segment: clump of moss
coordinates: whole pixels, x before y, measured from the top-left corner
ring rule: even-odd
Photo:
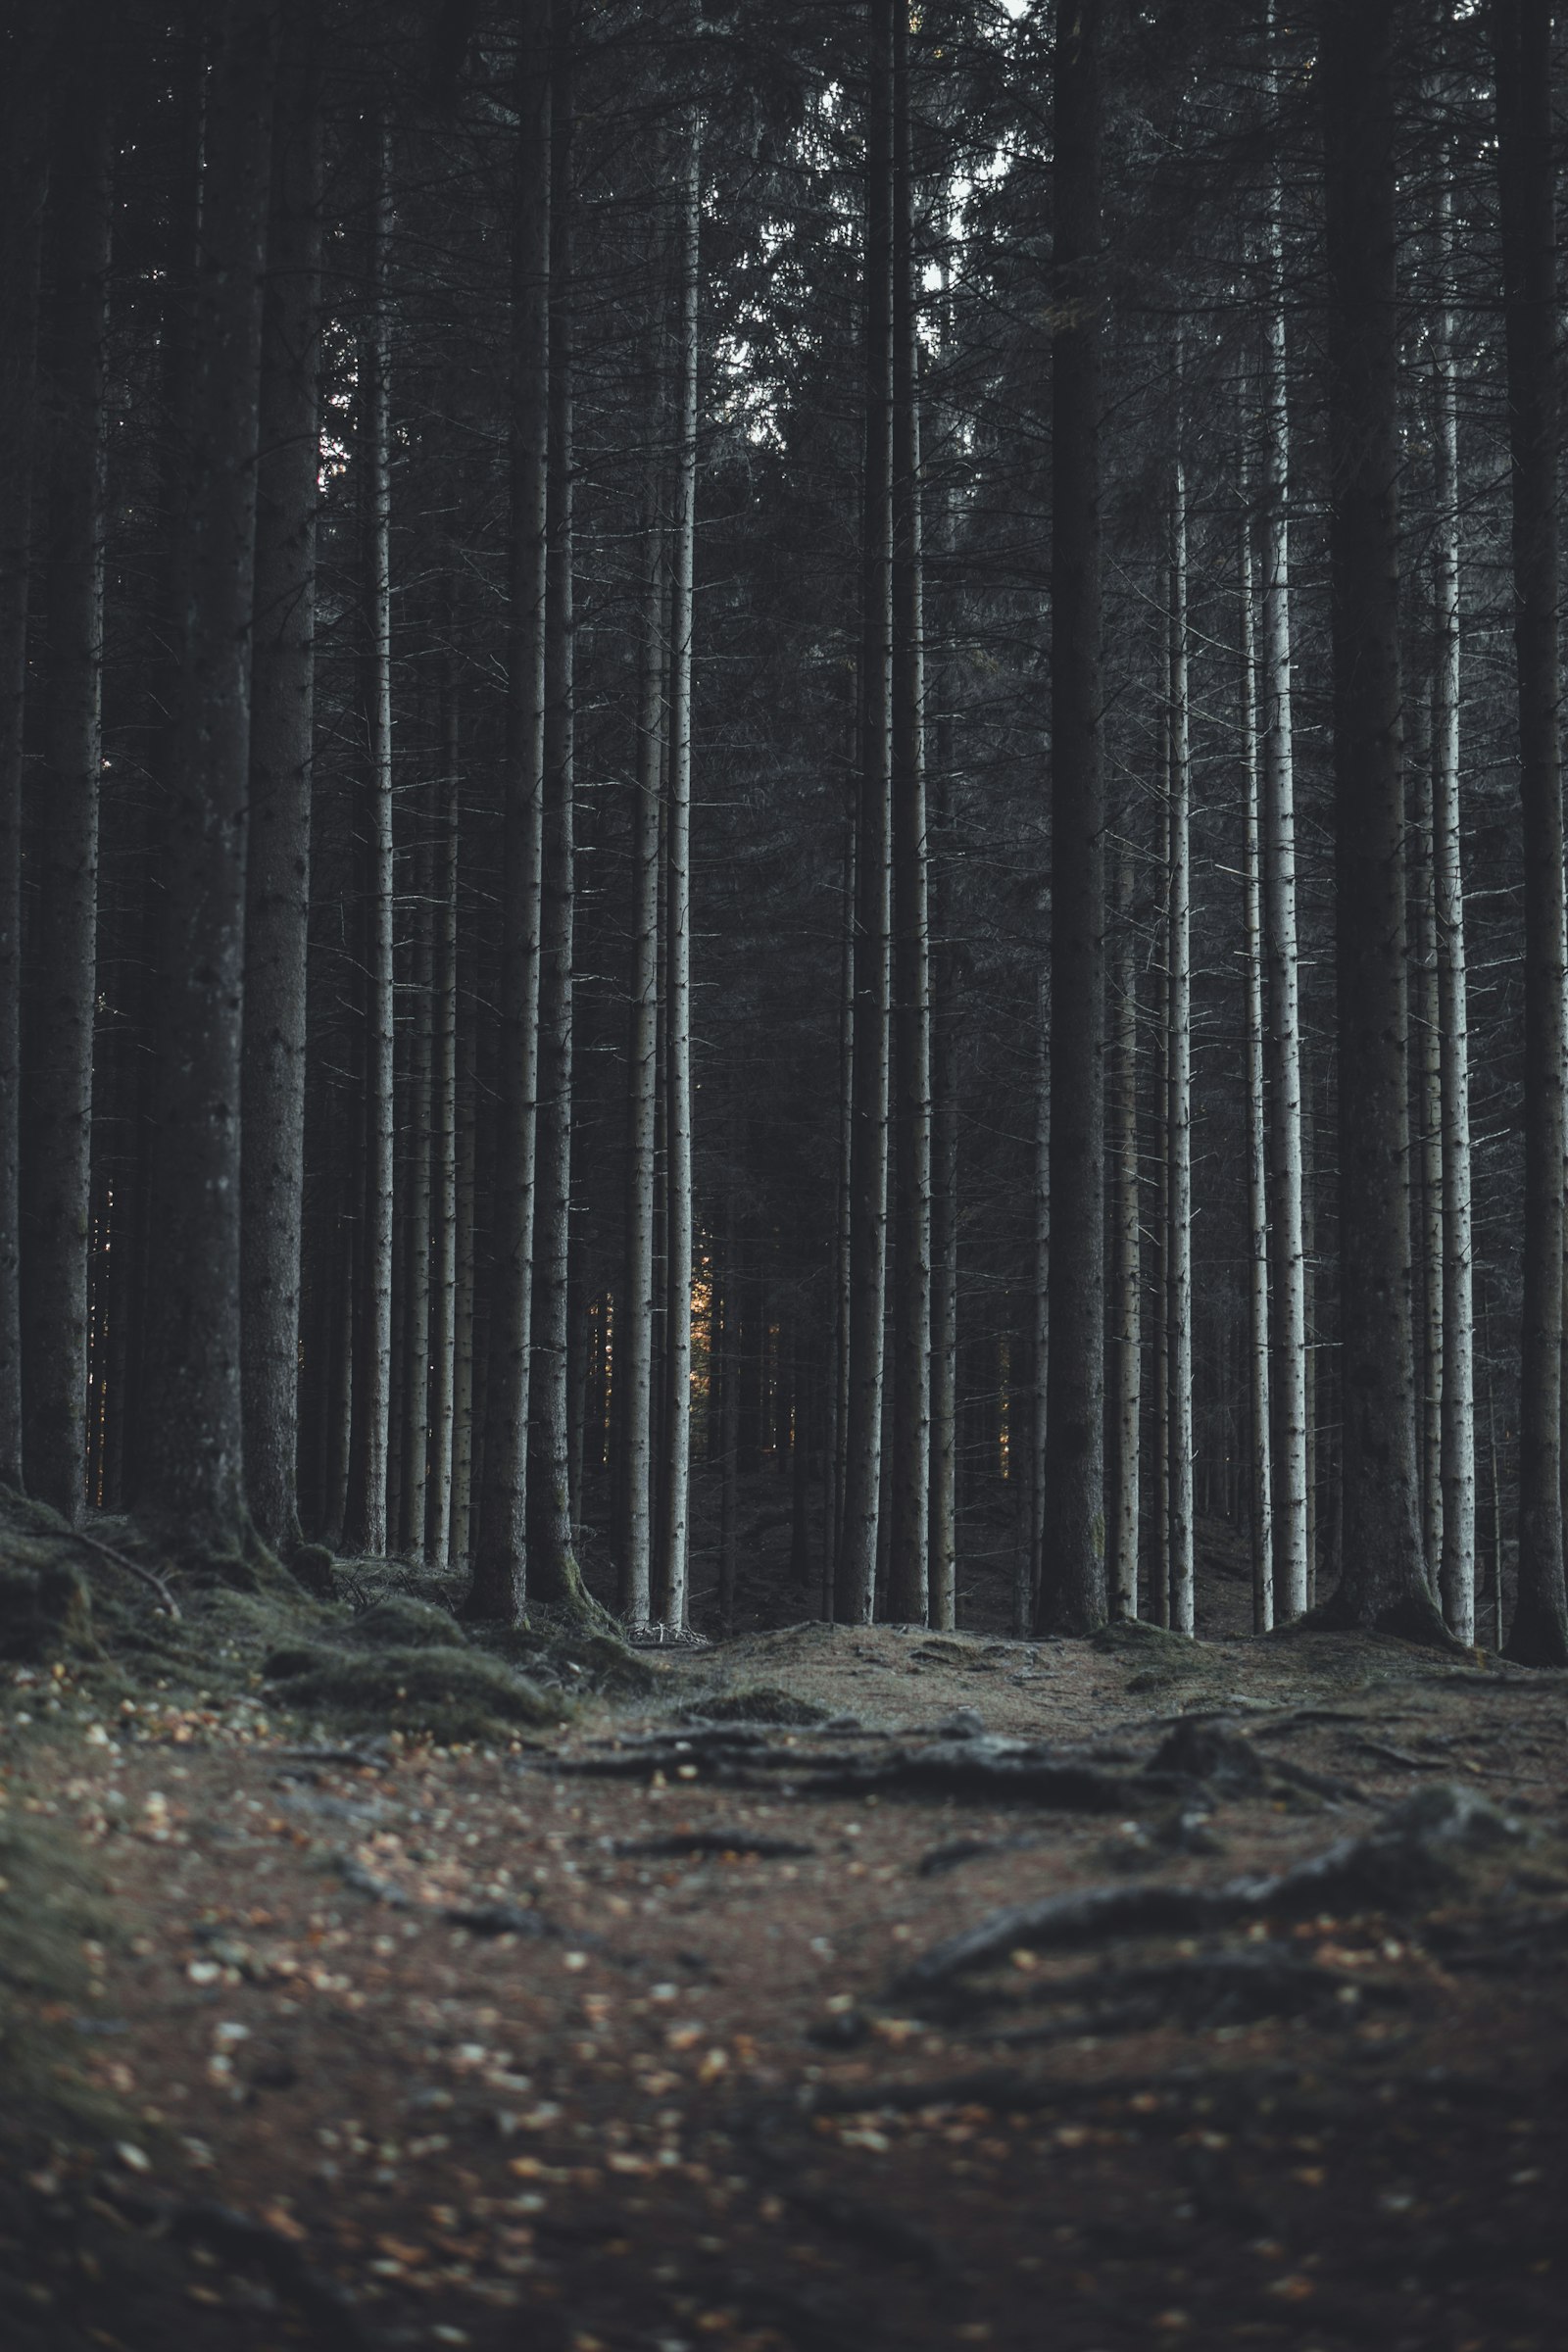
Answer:
[[[495,1623],[477,1623],[468,1628],[472,1641],[491,1654],[562,1683],[569,1689],[630,1696],[646,1695],[660,1687],[660,1671],[613,1635],[546,1620],[538,1624],[518,1627]]]
[[[66,1560],[46,1557],[35,1563],[9,1557],[0,1562],[0,1658],[30,1664],[65,1651],[87,1655],[96,1654],[91,1598],[84,1575]]]
[[[272,1653],[265,1668],[283,1704],[301,1713],[328,1715],[351,1725],[427,1735],[444,1744],[505,1740],[521,1728],[554,1725],[569,1711],[562,1697],[517,1675],[501,1661],[471,1649],[430,1644],[359,1652],[344,1648],[305,1647]]]
[[[355,1619],[342,1636],[344,1642],[358,1648],[372,1649],[426,1647],[466,1648],[468,1642],[463,1629],[448,1611],[407,1595],[389,1594]]]
[[[776,1687],[764,1686],[735,1690],[709,1696],[680,1711],[684,1717],[712,1722],[738,1722],[806,1727],[830,1720],[827,1710]]]

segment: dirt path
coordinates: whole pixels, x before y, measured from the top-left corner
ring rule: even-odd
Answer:
[[[66,1736],[44,1737],[47,1674],[12,1689],[12,1711],[37,1712],[9,1782],[13,1812],[76,1829],[111,1886],[124,1935],[88,1951],[92,1987],[74,2014],[86,2069],[133,2119],[114,2164],[48,2151],[0,2207],[16,2340],[49,2346],[536,2345],[553,2352],[983,2344],[1101,2352],[1173,2342],[1540,2352],[1560,2341],[1568,1886],[1558,1845],[1568,1735],[1556,1681],[1453,1671],[1393,1644],[1319,1640],[1186,1649],[1156,1635],[1092,1647],[801,1628],[664,1662],[658,1700],[635,1711],[589,1704],[563,1733],[486,1752],[318,1746],[249,1700],[144,1699],[85,1726],[69,1676],[52,1685]],[[1472,1787],[1530,1832],[1468,1848],[1442,1883],[1331,1882],[1323,1903],[1286,1896],[1195,1928],[1042,1945],[1027,1926],[967,1971],[918,1984],[920,1955],[993,1911],[1095,1886],[1221,1886],[1355,1838],[1417,1789]],[[780,1690],[839,1722],[706,1732],[673,1712],[787,1716]],[[1048,1742],[1062,1780],[986,1788],[984,1772],[1027,1764],[995,1736]],[[918,1750],[919,1791],[864,1784]],[[1237,1728],[1203,1749],[1194,1730],[1226,1713]]]

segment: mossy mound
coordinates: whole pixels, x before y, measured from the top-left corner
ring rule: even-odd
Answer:
[[[466,1648],[467,1637],[449,1611],[410,1596],[390,1593],[355,1619],[341,1637],[344,1642],[357,1648],[377,1649],[439,1647]]]
[[[829,1711],[779,1688],[764,1686],[728,1690],[706,1697],[681,1710],[682,1718],[715,1722],[738,1722],[805,1727],[829,1721]]]
[[[45,1560],[35,1565],[9,1558],[0,1559],[0,1659],[32,1664],[65,1651],[89,1656],[97,1652],[90,1593],[83,1574],[65,1560]]]
[[[660,1686],[660,1672],[613,1635],[544,1622],[522,1627],[481,1622],[468,1626],[471,1641],[491,1654],[571,1690],[633,1696],[647,1695]]]
[[[518,1676],[502,1661],[471,1649],[429,1644],[368,1651],[302,1645],[271,1653],[264,1672],[277,1685],[280,1703],[300,1713],[329,1716],[355,1726],[425,1735],[445,1745],[509,1739],[519,1729],[555,1725],[569,1711],[562,1696]]]

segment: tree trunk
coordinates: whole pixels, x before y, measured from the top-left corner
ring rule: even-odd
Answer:
[[[421,1546],[426,1563],[442,1571],[450,1565],[456,1386],[456,1321],[458,1235],[457,1176],[458,890],[461,808],[461,701],[451,656],[443,658],[440,672],[440,777],[431,890],[433,924],[431,990],[431,1131],[432,1256],[430,1286],[429,1492]]]
[[[931,1197],[932,1175],[929,895],[924,741],[925,669],[917,289],[914,258],[908,8],[894,11],[893,74],[893,300],[894,398],[892,428],[893,558],[892,854],[894,917],[895,1166],[890,1612],[897,1621],[925,1624],[929,1613],[928,1550],[931,1454]]]
[[[1244,760],[1244,931],[1246,947],[1247,1190],[1249,1238],[1248,1334],[1250,1451],[1250,1517],[1254,1633],[1268,1633],[1274,1625],[1273,1482],[1271,1433],[1267,1141],[1264,1083],[1263,953],[1256,649],[1250,519],[1244,514],[1242,537],[1242,695]]]
[[[21,1191],[22,914],[22,793],[36,427],[40,252],[48,164],[44,74],[47,38],[41,0],[15,11],[0,55],[0,1484],[20,1490],[23,1484],[23,1412],[20,1227]]]
[[[24,1028],[21,1297],[24,1360],[24,1474],[28,1491],[74,1523],[85,1502],[88,1321],[88,1247],[102,717],[106,342],[110,247],[110,79],[107,56],[84,26],[57,102],[52,168],[52,278],[44,358],[49,432],[48,550],[43,659],[44,757],[36,793],[28,861],[35,878],[29,920],[29,980]]]
[[[1507,1646],[1510,1657],[1535,1665],[1568,1666],[1561,1470],[1565,1117],[1565,925],[1559,664],[1555,222],[1551,109],[1551,12],[1543,0],[1494,0],[1498,167],[1512,486],[1513,589],[1525,876],[1525,1206],[1520,1430],[1519,1592]]]
[[[1170,1158],[1167,1342],[1170,1357],[1168,1443],[1170,1450],[1170,1622],[1174,1632],[1194,1633],[1194,1427],[1192,1298],[1191,1050],[1191,774],[1187,588],[1187,521],[1185,466],[1178,455],[1174,473],[1169,579],[1172,681],[1171,841],[1168,961],[1169,982],[1168,1140]]]
[[[403,1253],[405,1300],[402,1322],[400,1531],[402,1548],[416,1561],[423,1557],[428,1491],[430,1421],[431,1326],[432,906],[433,855],[428,798],[422,791],[415,803],[415,821],[420,833],[414,847],[413,935],[409,962],[410,1031],[406,1101],[408,1146]]]
[[[524,0],[519,12],[517,74],[518,132],[513,242],[511,521],[509,553],[508,677],[498,1134],[492,1206],[491,1342],[487,1369],[484,1459],[466,1614],[520,1623],[526,1592],[526,1488],[531,1293],[536,1158],[544,760],[549,390],[552,0]]]
[[[945,692],[936,726],[936,768],[930,802],[932,836],[932,1192],[931,1473],[929,1518],[929,1601],[931,1626],[948,1632],[956,1627],[958,1059],[957,956],[950,934],[952,886],[946,868],[954,851],[954,732]],[[947,553],[952,554],[951,513]]]
[[[1339,1148],[1343,1458],[1343,1569],[1336,1594],[1316,1613],[1324,1624],[1366,1627],[1443,1642],[1448,1639],[1426,1590],[1419,1524],[1406,1163],[1404,887],[1398,615],[1396,250],[1392,0],[1328,0],[1322,37],[1328,258],[1330,267],[1329,387],[1340,1135]]]
[[[287,15],[273,139],[267,284],[264,295],[256,561],[256,630],[252,656],[251,791],[248,843],[241,1138],[242,1207],[241,1310],[246,1489],[253,1519],[262,1540],[286,1553],[299,1544],[298,1477],[300,1309],[306,1100],[307,934],[309,918],[319,395],[321,145],[315,22],[297,5]]]
[[[1269,1224],[1272,1234],[1270,1403],[1272,1412],[1273,1609],[1280,1623],[1303,1615],[1309,1599],[1306,1273],[1303,1222],[1302,1089],[1298,939],[1290,576],[1290,432],[1281,188],[1277,173],[1270,178],[1266,226],[1268,304],[1263,342],[1262,559],[1260,710],[1263,949],[1267,966],[1265,1061],[1269,1108]]]
[[[1123,840],[1118,855],[1115,891],[1114,1156],[1111,1175],[1114,1250],[1112,1308],[1115,1378],[1107,1602],[1114,1620],[1138,1617],[1142,1379],[1141,1216],[1138,1125],[1137,988],[1138,941],[1134,918],[1134,859],[1130,841]]]
[[[663,1437],[663,1511],[657,1610],[669,1632],[685,1630],[688,1608],[693,1253],[690,828],[692,764],[692,672],[697,468],[701,180],[701,123],[694,108],[687,118],[679,247],[675,395],[676,454],[670,542],[666,956],[666,1163],[667,1251],[664,1287],[666,1397]]]
[[[1411,1014],[1408,1076],[1411,1133],[1410,1172],[1418,1319],[1418,1453],[1423,1544],[1429,1586],[1436,1592],[1442,1547],[1443,1498],[1441,1480],[1445,1204],[1443,1184],[1441,1031],[1436,932],[1432,699],[1424,675],[1415,694],[1407,837],[1410,845],[1409,923]]]
[[[891,91],[894,8],[890,0],[869,0],[865,277],[866,311],[859,806],[858,815],[851,1203],[851,1288],[844,1503],[834,1611],[840,1622],[869,1624],[874,1614],[880,1528],[888,1196],[892,689],[892,426],[894,381]]]
[[[1448,282],[1451,260],[1451,192],[1445,188],[1440,215],[1444,283],[1434,323],[1436,430],[1435,651],[1433,736],[1433,854],[1441,1044],[1443,1194],[1444,1206],[1442,1418],[1443,1543],[1440,1581],[1445,1618],[1451,1632],[1467,1644],[1475,1641],[1476,1508],[1473,1278],[1467,984],[1459,787],[1460,662],[1458,418]]]
[[[471,1553],[474,1512],[475,1420],[475,1292],[476,1258],[475,1210],[478,1110],[477,1102],[477,1010],[470,988],[467,1019],[460,1018],[456,1096],[455,1244],[453,1325],[453,1425],[449,1553],[453,1565],[469,1563]]]
[[[240,1130],[246,815],[250,782],[249,660],[252,623],[262,308],[276,16],[266,0],[231,0],[217,10],[198,280],[188,506],[191,596],[178,684],[164,870],[169,910],[156,1031],[157,1129],[151,1179],[143,1510],[173,1524],[184,1543],[230,1554],[253,1544],[244,1490],[240,1349]]]
[[[1037,1623],[1040,1632],[1088,1633],[1106,1613],[1103,1443],[1104,1206],[1103,1201],[1102,945],[1104,926],[1100,441],[1102,319],[1101,121],[1102,0],[1085,0],[1057,20],[1054,68],[1055,142],[1054,333],[1053,378],[1052,715],[1051,1165],[1053,1270],[1047,1387],[1046,1516]]]

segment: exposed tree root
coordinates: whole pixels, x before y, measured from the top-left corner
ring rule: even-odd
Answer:
[[[173,1622],[181,1620],[181,1612],[174,1597],[164,1579],[151,1570],[80,1528],[71,1530],[71,1539],[140,1582],[155,1594],[161,1606]]]
[[[766,1836],[737,1828],[733,1830],[707,1830],[611,1840],[609,1850],[615,1855],[668,1858],[736,1855],[741,1854],[779,1859],[810,1856],[818,1850],[814,1843]]]

